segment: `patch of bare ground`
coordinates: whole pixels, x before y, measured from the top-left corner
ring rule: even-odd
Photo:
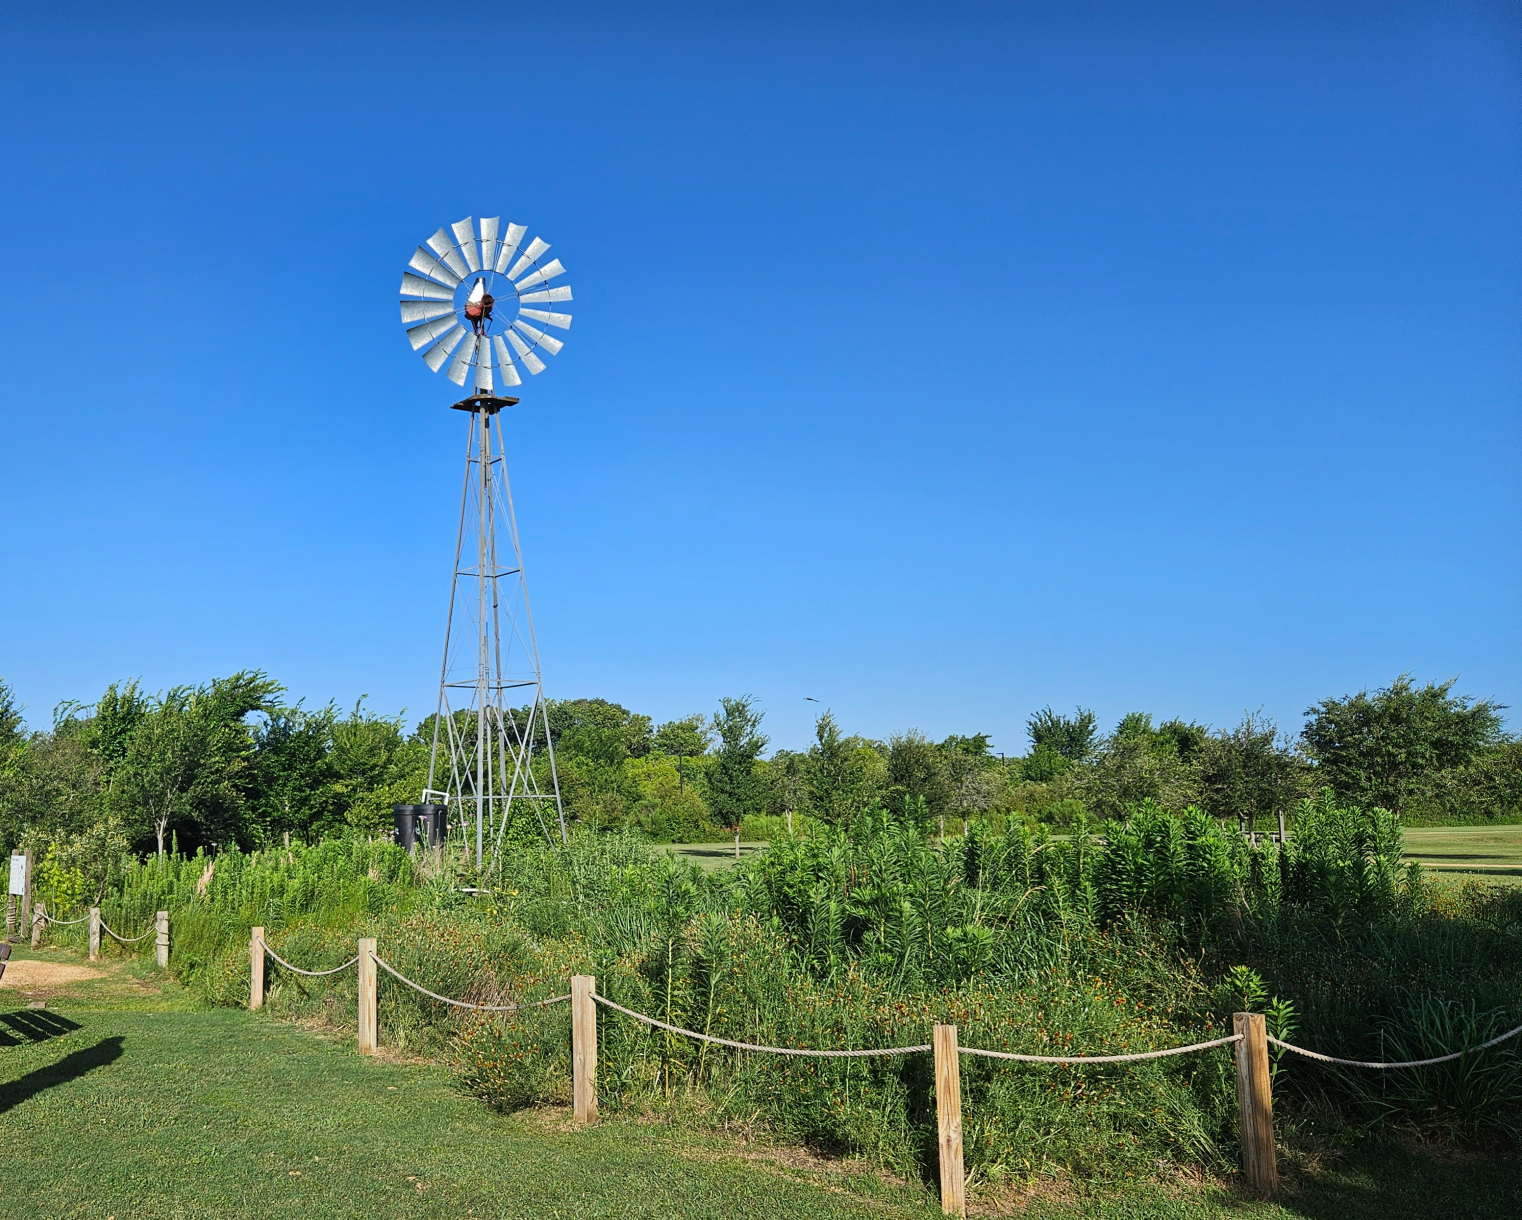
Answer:
[[[55,996],[74,983],[102,978],[107,972],[93,967],[26,959],[9,961],[0,982],[0,990],[17,990],[28,999],[46,999]]]

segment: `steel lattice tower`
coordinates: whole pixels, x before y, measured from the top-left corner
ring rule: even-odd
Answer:
[[[542,678],[498,414],[519,400],[479,394],[454,405],[471,419],[448,619],[425,802],[441,798],[448,807],[451,827],[458,825],[469,844],[469,817],[473,811],[476,868],[494,865],[504,838],[513,823],[534,825],[551,841],[550,820],[558,824],[560,841],[566,842],[566,828],[542,684]],[[546,755],[536,775],[536,753]]]

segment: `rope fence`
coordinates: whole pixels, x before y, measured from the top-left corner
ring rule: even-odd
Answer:
[[[356,964],[359,960],[358,954],[340,966],[327,970],[306,970],[291,964],[273,950],[268,944],[263,944],[264,951],[280,965],[297,974],[309,977],[323,977],[337,974],[348,969]]]
[[[373,961],[401,982],[420,993],[442,1003],[466,1009],[493,1012],[513,1012],[532,1007],[544,1007],[571,1000],[570,993],[543,1000],[503,1005],[489,1005],[453,999],[438,994],[407,978],[382,959],[372,955]]]
[[[155,913],[153,925],[141,934],[129,937],[117,932],[104,923],[99,905],[91,907],[86,916],[76,919],[59,919],[47,912],[45,903],[39,900],[33,907],[31,917],[31,947],[40,947],[44,932],[50,926],[68,927],[88,922],[88,957],[91,962],[99,960],[101,953],[101,940],[103,932],[123,945],[133,945],[146,940],[151,936],[156,938],[156,963],[159,969],[167,969],[169,963],[170,943],[170,921],[168,911],[162,910]]]
[[[489,1005],[445,996],[411,980],[377,954],[375,938],[360,938],[356,957],[331,970],[307,971],[289,963],[264,943],[264,928],[254,928],[250,947],[251,1009],[263,1005],[264,960],[267,955],[286,968],[309,977],[329,977],[358,964],[358,1048],[361,1054],[376,1054],[378,1047],[378,969],[431,1000],[464,1010],[506,1013],[570,1002],[573,1111],[578,1125],[596,1122],[598,1106],[596,1079],[598,1049],[597,1008],[601,1007],[652,1028],[700,1042],[760,1054],[827,1059],[854,1059],[928,1053],[933,1054],[942,1210],[947,1214],[966,1216],[960,1085],[961,1054],[997,1060],[1067,1066],[1133,1063],[1232,1047],[1236,1066],[1243,1175],[1251,1188],[1266,1198],[1277,1186],[1269,1059],[1269,1045],[1325,1063],[1365,1069],[1419,1068],[1444,1063],[1490,1049],[1522,1034],[1522,1025],[1467,1050],[1428,1059],[1392,1063],[1356,1061],[1320,1054],[1268,1035],[1263,1013],[1234,1013],[1232,1033],[1207,1041],[1155,1050],[1108,1055],[1045,1055],[959,1046],[956,1024],[935,1024],[931,1043],[890,1047],[826,1048],[775,1046],[736,1040],[686,1028],[629,1008],[597,992],[594,976],[573,975],[570,993],[533,1001]]]
[[[1146,1052],[1101,1056],[1080,1055],[1070,1056],[1045,1056],[966,1047],[961,1047],[959,1053],[1006,1060],[1069,1065],[1087,1063],[1113,1063],[1132,1062],[1170,1057],[1242,1042],[1245,1036],[1241,1034],[1234,1034],[1214,1040],[1183,1046]]]
[[[1422,1060],[1396,1062],[1358,1061],[1334,1057],[1305,1049],[1269,1036],[1266,1041],[1276,1046],[1316,1061],[1342,1066],[1379,1070],[1416,1068],[1450,1062],[1498,1045],[1522,1033],[1522,1026],[1518,1026],[1488,1041],[1461,1051]]]
[[[137,937],[125,937],[111,929],[102,922],[99,926],[105,932],[121,943],[135,943],[144,939],[153,934],[158,929],[152,928]]]
[[[777,1047],[753,1044],[727,1039],[682,1028],[635,1011],[618,1004],[604,996],[594,993],[592,998],[597,1003],[651,1026],[704,1042],[748,1051],[795,1056],[830,1058],[858,1058],[880,1056],[891,1056],[930,1051],[932,1044],[883,1048],[849,1049],[818,1049]]]

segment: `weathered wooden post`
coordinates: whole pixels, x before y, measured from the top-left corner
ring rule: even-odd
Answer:
[[[960,1090],[958,1030],[955,1024],[937,1024],[933,1031],[934,1068],[939,1147],[940,1188],[943,1214],[965,1217],[966,1207]]]
[[[41,938],[46,926],[46,909],[44,900],[38,900],[34,907],[31,930],[31,947],[35,949],[40,946]]]
[[[597,1052],[597,1025],[594,976],[576,975],[571,980],[573,1081],[573,1107],[575,1122],[589,1124],[597,1121],[598,1105],[596,1086]]]
[[[260,1009],[264,1003],[265,973],[264,927],[256,926],[251,929],[250,950],[250,1002],[249,1006],[251,1011]]]
[[[357,1031],[358,1051],[362,1054],[374,1054],[378,1044],[377,1001],[377,970],[375,956],[377,942],[376,938],[358,938],[358,1004]]]
[[[29,849],[24,853],[25,865],[25,872],[24,889],[22,899],[22,927],[30,927],[32,920],[33,890],[34,852]]]
[[[1239,1101],[1239,1114],[1243,1172],[1249,1186],[1264,1197],[1272,1194],[1277,1185],[1276,1159],[1272,1118],[1271,1086],[1268,1060],[1265,1017],[1261,1014],[1239,1012],[1234,1015],[1234,1032],[1242,1036],[1242,1040],[1235,1044]]]
[[[159,969],[167,969],[169,960],[169,915],[167,911],[157,911],[155,920],[156,934],[155,938],[156,952],[156,961]]]
[[[89,960],[94,961],[100,959],[101,929],[100,907],[90,907],[89,916]]]
[[[5,934],[7,938],[14,938],[17,932],[17,914],[22,882],[22,870],[25,866],[25,856],[13,851],[10,858],[7,898]]]

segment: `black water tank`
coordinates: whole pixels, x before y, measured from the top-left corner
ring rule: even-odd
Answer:
[[[447,807],[440,804],[423,804],[413,807],[417,812],[417,827],[416,834],[425,846],[433,847],[441,846],[445,840],[447,828]]]
[[[394,836],[396,843],[410,852],[416,846],[420,812],[425,806],[406,804],[394,805]]]

